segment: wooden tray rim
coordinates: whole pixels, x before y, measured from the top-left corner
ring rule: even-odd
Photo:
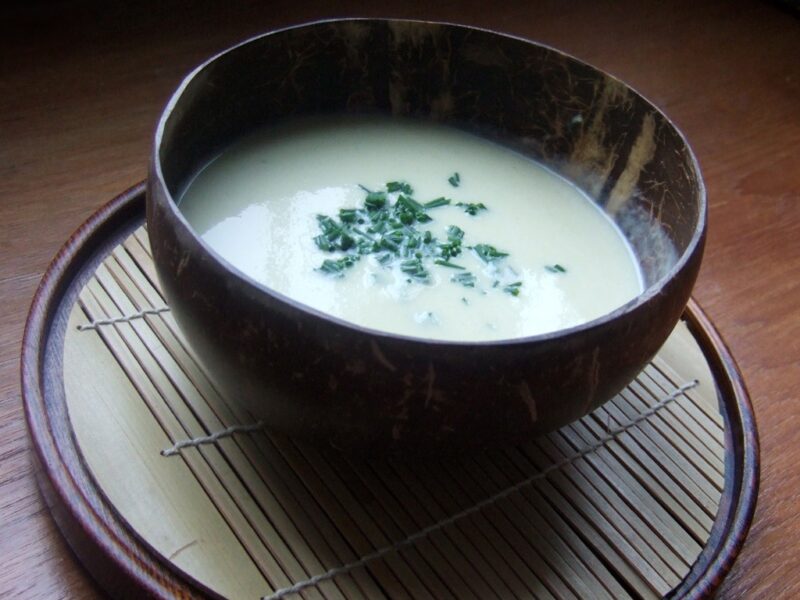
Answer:
[[[49,265],[34,296],[25,327],[21,355],[21,384],[23,404],[35,458],[37,482],[53,517],[78,558],[104,590],[120,596],[148,596],[163,598],[216,596],[216,594],[180,572],[150,549],[128,528],[95,484],[82,458],[66,411],[62,373],[53,381],[53,366],[60,367],[63,351],[65,318],[58,319],[74,302],[76,282],[107,255],[111,242],[145,218],[145,182],[141,182],[119,195],[98,210],[71,235]],[[710,538],[684,580],[666,596],[670,598],[704,598],[712,595],[732,566],[741,549],[750,526],[756,506],[760,469],[758,436],[752,404],[736,363],[718,332],[693,298],[685,311],[686,323],[703,351],[718,387],[725,424],[726,451],[725,487]],[[94,486],[86,490],[80,482],[89,482]]]

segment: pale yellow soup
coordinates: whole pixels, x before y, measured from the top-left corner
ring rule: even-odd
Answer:
[[[294,121],[257,133],[233,145],[201,171],[186,189],[179,204],[186,218],[212,249],[245,275],[299,302],[358,325],[404,335],[459,341],[507,339],[565,329],[599,317],[627,303],[642,291],[642,276],[631,249],[612,221],[574,185],[517,152],[456,129],[416,121],[383,117],[312,117]],[[427,210],[432,222],[414,225],[445,243],[449,225],[463,229],[462,253],[450,260],[464,270],[426,263],[428,282],[421,282],[402,271],[399,259],[380,263],[377,254],[367,254],[336,277],[319,270],[324,260],[341,258],[343,252],[324,252],[313,241],[321,233],[317,215],[337,218],[340,208],[363,208],[367,190],[381,190],[389,181],[405,181],[413,187],[413,198],[422,203],[442,196],[452,200],[450,205]],[[468,247],[488,243],[509,256],[486,262]],[[452,280],[460,271],[474,274],[473,288]],[[487,207],[470,216],[459,203],[482,203]],[[457,187],[447,180],[457,172],[460,180]]]

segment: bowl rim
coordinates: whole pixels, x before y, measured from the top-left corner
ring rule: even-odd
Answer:
[[[215,262],[242,284],[294,309],[356,333],[379,339],[416,343],[440,348],[449,347],[488,347],[525,345],[538,342],[548,342],[569,337],[601,327],[623,315],[634,312],[662,293],[663,289],[683,270],[698,251],[702,252],[707,229],[708,210],[707,193],[699,163],[691,146],[680,128],[653,102],[633,87],[612,74],[572,55],[546,44],[522,37],[485,28],[445,21],[414,19],[369,17],[345,17],[309,21],[275,29],[249,37],[212,55],[189,72],[172,93],[160,115],[154,135],[150,172],[148,176],[148,192],[154,175],[166,198],[165,205],[176,220]],[[223,257],[206,242],[188,222],[168,187],[162,171],[160,152],[166,125],[187,88],[198,75],[218,59],[259,40],[291,31],[325,25],[352,22],[399,23],[441,26],[489,34],[536,46],[584,66],[588,67],[624,87],[647,104],[677,135],[686,150],[690,166],[696,175],[698,208],[698,218],[689,243],[676,262],[663,276],[626,303],[607,313],[574,326],[532,335],[486,340],[456,340],[429,338],[380,330],[346,320],[303,303],[255,280]],[[151,202],[149,192],[147,202]]]

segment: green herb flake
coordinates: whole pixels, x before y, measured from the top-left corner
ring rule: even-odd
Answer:
[[[439,244],[438,249],[439,254],[443,259],[448,260],[453,257],[457,256],[461,254],[461,241],[454,241],[444,244]]]
[[[459,187],[460,183],[460,176],[458,172],[455,172],[452,176],[448,178],[448,181],[452,187]]]
[[[323,235],[319,235],[313,238],[315,243],[319,249],[326,252],[330,252],[335,248],[327,236]]]
[[[318,270],[324,273],[334,276],[339,277],[343,276],[343,271],[346,269],[351,267],[358,261],[359,257],[357,256],[348,255],[336,260],[328,259],[324,260]]]
[[[391,181],[386,184],[387,192],[392,193],[397,192],[401,192],[409,196],[413,194],[413,188],[406,182],[395,181]]]
[[[433,261],[437,265],[455,269],[463,270],[466,268],[457,264],[441,259],[437,259]]]
[[[464,212],[472,216],[476,216],[479,211],[484,210],[488,210],[486,206],[482,203],[466,203],[460,202],[455,204],[456,206],[464,208]]]
[[[339,219],[344,223],[353,223],[357,221],[358,215],[356,209],[343,209],[345,208],[339,210]]]
[[[420,258],[415,258],[413,259],[405,260],[400,263],[400,267],[401,271],[420,281],[427,281],[429,277],[427,270],[424,267]]]
[[[555,264],[553,265],[546,265],[545,268],[548,272],[553,273],[566,273],[567,271],[564,267],[559,264]]]
[[[372,190],[359,184],[366,194],[362,208],[339,208],[338,218],[319,214],[317,218],[320,234],[313,238],[315,245],[324,252],[342,252],[339,257],[324,260],[317,271],[339,278],[363,256],[372,254],[379,265],[389,268],[396,264],[409,283],[430,283],[429,269],[432,264],[458,271],[449,279],[454,283],[471,288],[476,288],[478,278],[461,265],[451,261],[461,254],[465,232],[453,224],[446,228],[446,240],[437,239],[429,229],[422,231],[417,225],[433,221],[427,210],[453,204],[451,199],[440,197],[422,204],[412,197],[413,189],[406,181],[388,181],[383,190]],[[482,261],[489,263],[509,255],[488,244],[478,244],[470,247]],[[482,203],[456,204],[472,215],[487,208]],[[521,281],[506,285],[503,289],[514,296],[518,295]],[[561,265],[547,265],[548,270],[555,272],[567,272]],[[457,172],[452,177],[455,186],[461,181]],[[469,304],[466,298],[462,298],[463,304]],[[495,280],[495,287],[501,283]]]
[[[464,271],[452,276],[450,281],[463,285],[464,287],[468,287],[472,288],[475,287],[476,279],[475,275],[468,271]]]
[[[499,251],[493,246],[486,244],[478,244],[470,248],[475,251],[479,258],[485,262],[489,263],[508,256],[508,253]]]
[[[457,226],[452,225],[447,228],[447,236],[449,241],[454,242],[463,240],[464,235],[464,231]]]
[[[426,203],[423,205],[425,209],[430,209],[439,207],[449,205],[451,204],[451,200],[447,198],[443,197],[439,197]]]
[[[423,205],[418,202],[411,197],[401,194],[397,200],[396,206],[400,206],[410,211],[417,212],[424,211]]]
[[[406,235],[402,229],[395,229],[384,234],[383,239],[389,239],[393,244],[397,245],[401,244],[404,240]]]
[[[386,192],[369,192],[365,200],[365,207],[369,210],[373,211],[378,209],[383,208],[386,203]]]
[[[350,235],[346,233],[342,233],[339,239],[338,245],[339,249],[343,251],[347,251],[355,245],[355,240]]]
[[[380,248],[394,252],[399,252],[399,246],[390,239],[386,237],[381,237],[379,244],[379,248]]]
[[[330,217],[323,215],[317,215],[318,224],[323,234],[332,239],[334,239],[340,235],[341,231],[341,227]]]

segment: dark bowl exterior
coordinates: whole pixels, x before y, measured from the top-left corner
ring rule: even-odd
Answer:
[[[375,20],[350,20],[319,23],[258,37],[211,60],[188,77],[167,108],[159,129],[147,187],[147,228],[159,279],[178,323],[216,383],[231,401],[239,402],[275,430],[352,450],[452,451],[495,444],[551,431],[586,414],[623,388],[659,349],[683,312],[699,269],[705,236],[705,194],[697,165],[684,139],[662,113],[616,79],[549,48],[489,32],[451,25]],[[242,275],[210,250],[184,220],[174,199],[190,175],[247,129],[288,115],[340,111],[409,115],[449,123],[503,140],[568,176],[596,198],[632,242],[649,286],[643,295],[610,315],[573,329],[534,337],[495,342],[451,343],[392,335],[347,324],[287,299]]]

